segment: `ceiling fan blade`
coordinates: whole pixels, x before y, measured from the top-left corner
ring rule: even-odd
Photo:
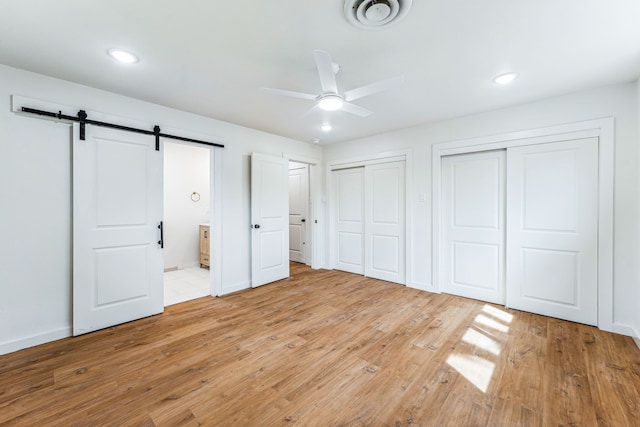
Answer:
[[[336,80],[333,68],[333,63],[329,54],[320,50],[314,50],[314,56],[323,94],[328,93],[337,94],[338,92]]]
[[[383,80],[367,85],[344,92],[344,99],[348,102],[374,94],[383,91],[391,89],[401,84],[403,80],[403,75]]]
[[[313,108],[308,109],[305,113],[300,116],[301,118],[305,118],[315,113],[322,110],[320,108],[317,104],[312,107]]]
[[[267,88],[260,88],[261,91],[268,93],[285,96],[298,98],[310,100],[316,100],[318,96],[314,95],[305,93],[277,89]]]
[[[373,112],[357,105],[345,102],[342,107],[341,110],[342,111],[362,117],[366,117],[372,114],[373,114]]]

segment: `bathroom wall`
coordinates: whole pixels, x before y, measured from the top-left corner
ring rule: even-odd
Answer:
[[[640,280],[634,280],[635,294],[631,299],[631,305],[635,314],[632,325],[633,327],[633,337],[639,348],[640,346]],[[640,147],[640,79],[636,83],[636,135],[637,147]],[[636,246],[636,257],[632,264],[637,264],[637,257],[640,250],[640,227],[637,231]],[[636,212],[640,212],[640,175],[639,173],[636,186],[637,192],[637,199],[638,207]],[[637,149],[638,158],[636,164],[640,164],[640,149]]]

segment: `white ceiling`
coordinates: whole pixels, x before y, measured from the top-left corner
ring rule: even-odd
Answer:
[[[358,29],[348,24],[343,12],[344,0],[134,0],[0,0],[0,63],[32,71],[303,141],[319,138],[323,144],[343,141],[427,122],[499,108],[602,85],[633,81],[640,75],[640,0],[415,0],[406,18],[390,27],[375,31]],[[312,50],[325,49],[342,68],[336,77],[341,91],[402,74],[405,82],[396,90],[381,93],[353,102],[375,112],[365,119],[340,112],[315,111],[303,117],[314,102],[263,93],[258,88],[267,87],[319,94],[320,90]],[[105,52],[114,46],[129,50],[140,56],[140,62],[129,66],[114,62]],[[506,88],[492,83],[492,77],[509,70],[520,72],[520,78]],[[325,120],[334,126],[329,134],[319,129]]]

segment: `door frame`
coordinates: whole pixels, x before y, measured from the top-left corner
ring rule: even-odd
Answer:
[[[308,226],[312,223],[311,221],[310,214],[311,210],[309,182],[310,169],[310,165],[306,163],[291,161],[289,161],[289,185],[291,185],[291,181],[290,179],[292,170],[296,170],[305,169],[304,176],[306,180],[306,188],[304,191],[306,196],[303,201],[304,207],[302,228],[304,233],[302,253],[303,253],[302,263],[309,266],[311,265],[311,250],[307,247],[312,245],[309,239],[310,232]],[[289,207],[289,213],[291,216],[291,187],[289,187],[289,196],[290,200]],[[292,163],[297,164],[302,166],[295,168],[291,168]],[[289,259],[291,262],[291,245],[289,245]],[[291,219],[289,219],[289,227],[291,227]],[[291,242],[291,230],[290,232],[290,244]]]
[[[405,161],[405,281],[404,285],[411,287],[413,282],[412,266],[413,262],[412,204],[413,184],[413,151],[408,149],[365,155],[348,159],[337,159],[326,163],[326,192],[329,206],[327,210],[329,226],[327,230],[328,235],[325,239],[327,246],[325,264],[330,269],[335,269],[335,235],[336,231],[335,218],[336,195],[334,189],[335,182],[332,172],[333,170],[350,168],[369,165],[399,161]]]
[[[321,188],[322,178],[321,159],[298,155],[284,152],[281,156],[289,162],[293,162],[304,163],[308,165],[308,178],[309,182],[308,199],[309,204],[308,209],[308,222],[306,238],[307,244],[306,250],[311,252],[306,257],[310,260],[312,269],[318,269],[322,268],[323,264],[322,256],[323,252],[321,234],[323,219],[322,212],[324,201]]]
[[[210,206],[209,222],[210,226],[210,296],[219,296],[223,295],[222,288],[222,261],[223,255],[222,246],[222,232],[223,228],[222,219],[222,210],[223,172],[222,168],[223,162],[224,149],[217,149],[213,147],[209,147],[209,152]],[[167,126],[162,128],[168,133],[180,134],[189,138],[218,142],[222,144],[226,142],[225,138],[219,136],[177,128]],[[161,144],[165,143],[161,138]],[[197,143],[192,145],[200,146]]]
[[[441,249],[441,164],[443,156],[546,143],[593,137],[599,137],[598,164],[599,171],[598,186],[599,207],[598,218],[598,327],[606,331],[629,334],[628,327],[615,322],[613,306],[613,270],[614,150],[614,118],[604,118],[543,128],[512,132],[496,135],[433,144],[432,149],[432,255],[432,274],[433,292],[441,293],[441,284],[442,258],[439,254]]]
[[[210,203],[209,208],[210,240],[210,283],[209,287],[211,296],[222,296],[222,290],[222,179],[222,161],[224,150],[217,149],[188,142],[172,141],[169,143],[195,146],[201,148],[209,149],[209,197]],[[224,138],[211,135],[166,127],[166,132],[184,135],[189,138],[214,141],[224,144],[225,142]],[[165,138],[160,138],[160,142],[163,148],[163,156]]]

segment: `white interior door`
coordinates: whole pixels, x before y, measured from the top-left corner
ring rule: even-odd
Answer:
[[[365,240],[365,276],[402,284],[405,282],[405,161],[378,164],[365,166]]]
[[[339,270],[360,274],[364,274],[364,167],[353,168],[333,171],[335,187],[334,193],[335,197],[334,213],[335,229],[334,267]]]
[[[289,277],[289,226],[288,167],[288,160],[281,158],[257,153],[253,153],[251,159],[251,211],[252,243],[252,288]]]
[[[597,314],[598,158],[598,138],[569,141],[512,148],[507,151],[507,254],[507,306],[513,308],[592,325],[597,325]]]
[[[86,141],[79,140],[78,124],[73,127],[73,334],[77,335],[163,312],[163,261],[159,225],[162,219],[163,158],[162,151],[156,151],[154,137],[90,126],[86,130]]]
[[[309,166],[305,164],[290,162],[289,177],[289,259],[296,262],[308,264],[308,252],[306,249],[306,243],[309,203]]]
[[[505,253],[505,150],[500,150],[442,157],[442,233],[441,237],[442,263],[440,283],[443,292],[500,304],[505,304],[505,287],[504,283]]]

